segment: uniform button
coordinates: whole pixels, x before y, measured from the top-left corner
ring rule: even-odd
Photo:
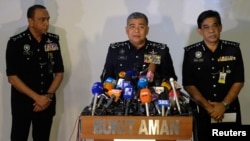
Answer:
[[[215,88],[216,86],[214,83],[213,87]]]
[[[39,61],[40,60],[43,58],[39,57]]]
[[[215,98],[217,95],[217,94],[213,94]]]
[[[41,68],[43,68],[42,64],[40,67]]]
[[[216,59],[212,58],[210,59],[213,61]]]
[[[139,58],[139,56],[136,56],[136,58]]]
[[[27,58],[27,60],[30,60],[30,58]]]
[[[214,67],[210,68],[213,70],[216,68]]]
[[[215,76],[212,76],[213,79],[215,79]]]
[[[200,70],[200,68],[197,68],[197,70]]]
[[[44,76],[44,74],[41,74],[41,76]]]
[[[123,66],[123,64],[120,64],[120,66]]]
[[[42,86],[44,83],[45,82],[41,82]]]
[[[40,90],[41,93],[43,93],[43,90]]]
[[[40,50],[41,49],[37,49],[38,53]]]

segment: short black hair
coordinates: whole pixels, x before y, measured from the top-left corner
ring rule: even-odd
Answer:
[[[145,19],[146,23],[147,26],[148,24],[148,19],[146,15],[140,12],[134,12],[130,14],[127,19],[127,25],[130,19],[137,19],[141,18]]]
[[[198,16],[197,23],[198,27],[200,30],[203,21],[207,18],[214,17],[216,18],[219,25],[222,25],[220,15],[217,11],[213,10],[206,10],[208,11],[204,11]]]
[[[46,7],[42,5],[34,5],[30,7],[29,6],[27,13],[27,18],[33,18],[35,14],[35,10],[38,9],[46,9]]]

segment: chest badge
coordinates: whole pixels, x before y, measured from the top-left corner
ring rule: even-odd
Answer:
[[[23,51],[24,49],[23,54],[24,55],[33,55],[33,53],[34,52],[30,51],[30,45],[29,44],[25,44],[23,47]]]
[[[202,52],[201,51],[197,51],[196,53],[195,51],[195,57],[197,58],[201,58],[202,56]]]
[[[204,60],[202,57],[202,52],[200,51],[196,51],[195,54],[195,58],[193,59],[195,63],[196,62],[203,62]]]

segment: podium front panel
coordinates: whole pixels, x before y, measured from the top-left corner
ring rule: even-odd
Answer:
[[[102,116],[82,116],[80,120],[81,120],[81,138],[84,139],[145,139],[168,140],[191,140],[192,136],[192,116],[170,116],[166,117],[156,116]]]

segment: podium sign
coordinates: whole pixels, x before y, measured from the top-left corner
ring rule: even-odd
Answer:
[[[145,139],[168,140],[191,140],[192,136],[192,116],[170,116],[166,117],[156,116],[81,116],[81,138],[84,139]]]

